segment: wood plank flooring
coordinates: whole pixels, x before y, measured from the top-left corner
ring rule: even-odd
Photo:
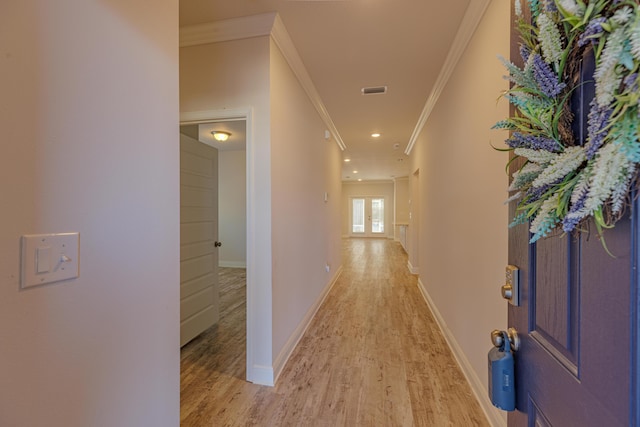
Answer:
[[[343,272],[285,367],[275,387],[260,386],[245,382],[245,339],[244,270],[221,268],[221,322],[184,347],[181,356],[181,426],[489,426],[488,422],[449,350],[417,287],[416,278],[408,273],[406,255],[398,242],[380,239],[348,239],[343,242]]]

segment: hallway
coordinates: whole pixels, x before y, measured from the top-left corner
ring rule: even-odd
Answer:
[[[489,424],[448,348],[416,284],[416,276],[409,275],[406,255],[399,243],[384,239],[343,239],[343,272],[286,365],[274,388],[244,382],[244,305],[238,304],[238,293],[244,292],[244,287],[234,286],[235,291],[227,291],[221,280],[221,310],[235,319],[235,327],[224,320],[183,348],[181,356],[181,426],[484,426]]]

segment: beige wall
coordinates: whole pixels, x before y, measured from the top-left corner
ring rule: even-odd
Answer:
[[[151,9],[143,0],[112,1],[22,0],[3,2],[0,17],[0,94],[0,128],[3,134],[3,152],[0,158],[0,193],[2,197],[0,237],[0,426],[176,426],[179,422],[179,204],[178,99],[178,1],[158,0]],[[24,234],[80,231],[80,278],[19,291],[20,236]]]
[[[396,224],[403,224],[408,225],[410,220],[410,205],[409,182],[409,177],[394,178],[394,220],[395,224],[394,231],[394,236],[396,240],[399,238],[399,226]]]
[[[352,197],[369,196],[383,196],[385,199],[385,232],[381,237],[393,238],[394,234],[394,184],[392,181],[386,182],[342,182],[342,201],[341,206],[342,236],[346,237],[350,235],[350,201]]]
[[[272,150],[271,160],[272,168],[273,304],[273,356],[277,362],[288,356],[291,346],[290,338],[296,336],[295,330],[305,320],[341,264],[341,249],[339,229],[340,207],[340,176],[341,154],[336,142],[324,139],[325,126],[276,44],[271,42],[271,108],[272,126],[271,130]],[[328,202],[324,201],[324,192],[328,192]],[[327,263],[331,268],[330,272],[324,271]]]
[[[223,267],[246,267],[246,150],[237,151],[218,151],[219,213],[219,239],[222,244],[219,251],[219,265]]]
[[[250,108],[253,113],[253,145],[247,149],[249,176],[253,175],[251,201],[257,223],[248,226],[247,233],[254,233],[256,244],[248,249],[247,260],[255,259],[256,292],[252,301],[249,295],[248,309],[253,316],[253,339],[249,338],[254,354],[252,363],[259,374],[255,381],[269,383],[269,372],[273,381],[296,340],[302,322],[308,320],[309,310],[313,308],[341,265],[339,217],[340,213],[340,152],[335,142],[324,140],[324,124],[277,47],[268,36],[183,48],[180,52],[181,113],[226,109]],[[324,203],[324,192],[329,193],[329,201]],[[327,263],[332,267],[329,273],[324,270]],[[226,60],[222,63],[217,60],[221,56]]]
[[[506,197],[507,177],[504,170],[508,155],[491,149],[490,143],[500,146],[506,135],[489,129],[495,122],[508,115],[508,104],[495,101],[508,84],[502,77],[506,73],[495,56],[499,54],[509,57],[509,2],[493,0],[433,111],[411,155],[413,171],[419,170],[419,245],[417,249],[421,283],[434,302],[454,341],[459,346],[475,380],[486,390],[487,368],[486,355],[489,348],[489,332],[495,328],[506,329],[506,302],[500,298],[499,290],[504,278],[504,270],[507,260],[507,207],[502,203]]]
[[[247,259],[253,259],[255,264],[247,274],[255,280],[254,292],[248,292],[248,322],[252,322],[252,337],[248,337],[252,346],[251,366],[256,376],[250,379],[268,384],[272,365],[272,330],[271,281],[272,277],[271,246],[271,163],[265,160],[270,158],[269,54],[269,36],[182,48],[180,52],[180,113],[216,110],[248,108],[253,112],[250,124],[254,142],[248,141],[247,163],[252,178],[249,182],[254,191],[247,215],[253,214],[256,223],[248,224],[247,233],[253,233],[254,243],[247,251]],[[218,58],[226,58],[222,63]]]

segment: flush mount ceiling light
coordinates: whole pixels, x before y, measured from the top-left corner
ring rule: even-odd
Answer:
[[[222,142],[226,141],[231,135],[231,133],[224,131],[215,131],[215,130],[211,132],[211,133],[216,140]]]

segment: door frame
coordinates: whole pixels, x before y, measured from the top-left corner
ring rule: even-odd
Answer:
[[[253,167],[256,149],[253,128],[253,109],[249,107],[230,109],[201,111],[180,113],[180,125],[198,124],[219,121],[244,120],[246,124],[246,244],[246,291],[247,295],[246,314],[246,380],[252,382],[263,384],[265,383],[254,362],[255,352],[261,341],[256,341],[255,326],[257,320],[253,308],[253,302],[258,300],[258,290],[256,268],[257,255],[255,242],[256,238],[257,219],[256,204],[254,199],[255,171]]]

